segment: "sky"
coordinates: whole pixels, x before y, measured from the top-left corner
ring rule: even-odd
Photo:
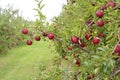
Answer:
[[[32,9],[34,8],[37,8],[37,5],[35,1],[33,0],[0,0],[0,6],[4,7],[3,8],[7,7],[8,4],[12,5],[14,9],[19,9],[20,10],[20,14],[22,14],[22,16],[26,19],[31,20],[35,20],[34,14],[35,16],[36,12]],[[59,15],[62,10],[63,3],[64,4],[68,3],[65,1],[67,0],[43,0],[43,4],[45,4],[45,6],[42,11],[44,15],[46,15],[48,21],[50,21],[50,19],[51,19],[55,16]]]

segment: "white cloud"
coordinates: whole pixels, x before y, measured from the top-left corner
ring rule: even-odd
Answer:
[[[36,2],[33,0],[0,0],[0,4],[2,7],[6,7],[8,3],[13,4],[13,6],[15,9],[19,9],[22,13],[23,17],[27,18],[25,19],[29,19],[32,20],[30,19],[34,20],[35,19],[34,14],[35,16],[35,11],[32,9],[36,7]],[[66,4],[66,0],[43,0],[43,2],[45,5],[45,6],[42,11],[46,16],[47,18],[47,20],[49,20],[55,16],[59,15],[59,13],[60,13],[62,9],[62,5],[65,4]]]

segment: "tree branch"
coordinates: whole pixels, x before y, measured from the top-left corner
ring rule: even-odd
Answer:
[[[115,71],[111,74],[110,78],[113,78],[119,74],[120,74],[120,69],[119,69]]]
[[[82,47],[78,44],[77,46],[82,50],[88,53],[89,55],[90,53],[90,51]]]
[[[117,6],[112,9],[114,10],[120,10],[120,5],[117,5]]]

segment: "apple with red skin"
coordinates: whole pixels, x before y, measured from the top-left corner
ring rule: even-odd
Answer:
[[[27,40],[26,44],[28,45],[32,45],[32,40]]]
[[[95,44],[95,45],[100,43],[100,39],[98,37],[94,37],[96,38],[93,38],[92,43]]]
[[[92,35],[90,34],[86,34],[85,36],[86,40],[89,40]]]
[[[106,10],[107,8],[106,4],[105,6],[104,4],[102,7],[101,5],[101,10]]]
[[[75,44],[79,43],[79,38],[75,36],[72,36],[71,39],[72,43],[77,43]]]
[[[102,20],[98,21],[97,21],[96,25],[97,23],[97,26],[101,27],[104,26],[104,21]]]
[[[22,33],[24,34],[28,34],[28,30],[26,29],[22,29]]]
[[[102,37],[106,36],[102,33],[98,34],[98,37]]]
[[[79,68],[81,64],[79,60],[76,60],[75,64],[76,64]]]
[[[70,50],[74,49],[72,47],[68,47],[68,50],[72,51]]]
[[[81,43],[80,46],[84,48],[85,47],[88,45],[84,43]]]
[[[108,6],[113,8],[114,7],[116,6],[116,3],[112,1],[109,1],[107,4]]]
[[[93,20],[90,19],[86,21],[87,26],[88,25],[92,25],[93,24]]]
[[[114,53],[120,53],[120,46],[118,45],[116,45],[114,51]]]
[[[54,39],[54,34],[50,33],[48,33],[48,37],[50,40]]]
[[[35,40],[38,41],[40,41],[41,37],[40,39],[40,36],[35,36]]]
[[[96,15],[98,18],[102,18],[104,14],[102,10],[98,10],[96,13]]]
[[[47,36],[47,34],[44,30],[42,33],[43,36]]]

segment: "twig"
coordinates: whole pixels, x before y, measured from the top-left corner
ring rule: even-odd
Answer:
[[[77,80],[78,75],[82,72],[78,71],[77,74],[74,75],[74,80]]]
[[[120,5],[117,5],[117,6],[112,9],[114,10],[118,10],[116,9],[120,10]]]
[[[88,53],[89,55],[90,53],[90,51],[89,50],[82,47],[78,44],[76,44],[80,49]]]
[[[82,50],[88,53],[89,55],[90,53],[90,51],[84,48],[83,48],[78,44],[77,46]],[[54,39],[60,42],[62,41],[62,38],[56,38]],[[45,32],[46,31],[40,30],[41,32]]]
[[[85,27],[90,27],[94,22],[93,20],[91,23],[87,25],[88,24],[84,24],[87,26]]]
[[[115,71],[111,74],[110,78],[113,78],[119,74],[120,74],[120,69],[119,69]]]
[[[60,42],[63,40],[60,38],[56,38],[54,39]]]

